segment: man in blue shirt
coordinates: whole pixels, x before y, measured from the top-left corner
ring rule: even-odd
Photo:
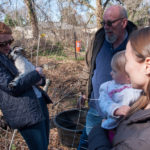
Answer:
[[[104,13],[103,20],[101,23],[103,27],[97,31],[93,39],[93,40],[89,46],[86,56],[86,63],[88,68],[89,76],[87,92],[87,96],[89,101],[89,110],[87,114],[86,121],[86,125],[81,136],[79,145],[78,150],[83,150],[87,149],[88,145],[87,141],[87,137],[90,132],[92,128],[98,124],[101,124],[101,119],[102,121],[103,116],[100,110],[97,106],[97,101],[99,97],[99,88],[101,84],[107,81],[112,79],[110,74],[111,70],[111,60],[113,56],[115,53],[120,51],[125,50],[129,34],[137,27],[131,22],[127,20],[127,13],[125,9],[121,6],[117,5],[113,5],[106,9]]]

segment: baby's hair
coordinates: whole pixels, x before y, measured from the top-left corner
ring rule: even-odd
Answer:
[[[118,71],[125,72],[125,50],[118,52],[113,56],[111,63],[112,68],[114,68],[118,70]]]

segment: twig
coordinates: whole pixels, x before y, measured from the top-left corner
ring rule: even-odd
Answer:
[[[15,129],[13,133],[13,134],[10,145],[9,146],[9,150],[11,150],[12,145],[16,132],[17,134],[17,129]]]
[[[39,50],[40,40],[40,36],[39,34],[38,42],[37,51],[36,62],[36,66],[38,66],[38,60]]]
[[[52,109],[61,101],[69,95],[76,87],[74,87],[71,91],[65,94],[64,97],[63,97],[52,105]],[[78,84],[77,83],[77,85],[78,85]]]
[[[72,91],[68,92],[68,93],[63,96],[65,97],[63,97],[56,102],[52,105],[52,109],[61,101],[69,95]]]

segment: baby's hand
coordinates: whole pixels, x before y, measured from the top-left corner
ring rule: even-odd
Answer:
[[[107,119],[102,119],[102,123],[103,122]]]
[[[126,116],[127,114],[130,109],[130,107],[125,105],[122,106],[115,110],[114,115],[117,116]]]

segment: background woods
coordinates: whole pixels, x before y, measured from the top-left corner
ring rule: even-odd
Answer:
[[[87,79],[87,73],[84,61],[85,53],[87,49],[88,45],[94,34],[101,26],[100,22],[104,19],[102,17],[105,8],[112,4],[121,4],[127,9],[129,20],[131,20],[140,27],[146,26],[150,25],[150,0],[0,0],[0,20],[11,26],[15,40],[12,46],[16,45],[24,47],[26,51],[27,57],[31,60],[33,64],[43,67],[46,77],[50,79],[50,85],[48,90],[48,94],[55,103],[49,106],[50,117],[52,118],[60,112],[77,107],[78,100],[82,93],[85,93],[85,87]],[[51,129],[49,150],[65,150],[72,149],[74,148],[69,148],[62,145],[56,128]],[[8,150],[13,133],[11,129],[4,130],[0,128],[0,150]],[[27,150],[27,146],[18,133],[17,133],[10,150]],[[77,52],[77,46],[76,44],[77,40],[80,48],[80,52]]]
[[[150,5],[148,0],[19,0],[21,1],[13,0],[0,0],[0,16],[2,21],[11,26],[15,32],[15,36],[18,44],[24,45],[27,49],[37,50],[36,46],[37,46],[39,41],[41,49],[48,53],[49,48],[54,49],[52,48],[58,45],[69,47],[74,50],[76,40],[81,40],[81,49],[86,50],[88,44],[91,39],[92,35],[95,31],[101,27],[102,16],[104,11],[106,7],[114,3],[117,3],[122,5],[126,8],[128,12],[129,20],[131,20],[139,26],[148,26],[150,21],[149,15],[150,13]],[[33,43],[33,39],[37,39],[34,41]],[[27,44],[25,44],[27,40]]]

